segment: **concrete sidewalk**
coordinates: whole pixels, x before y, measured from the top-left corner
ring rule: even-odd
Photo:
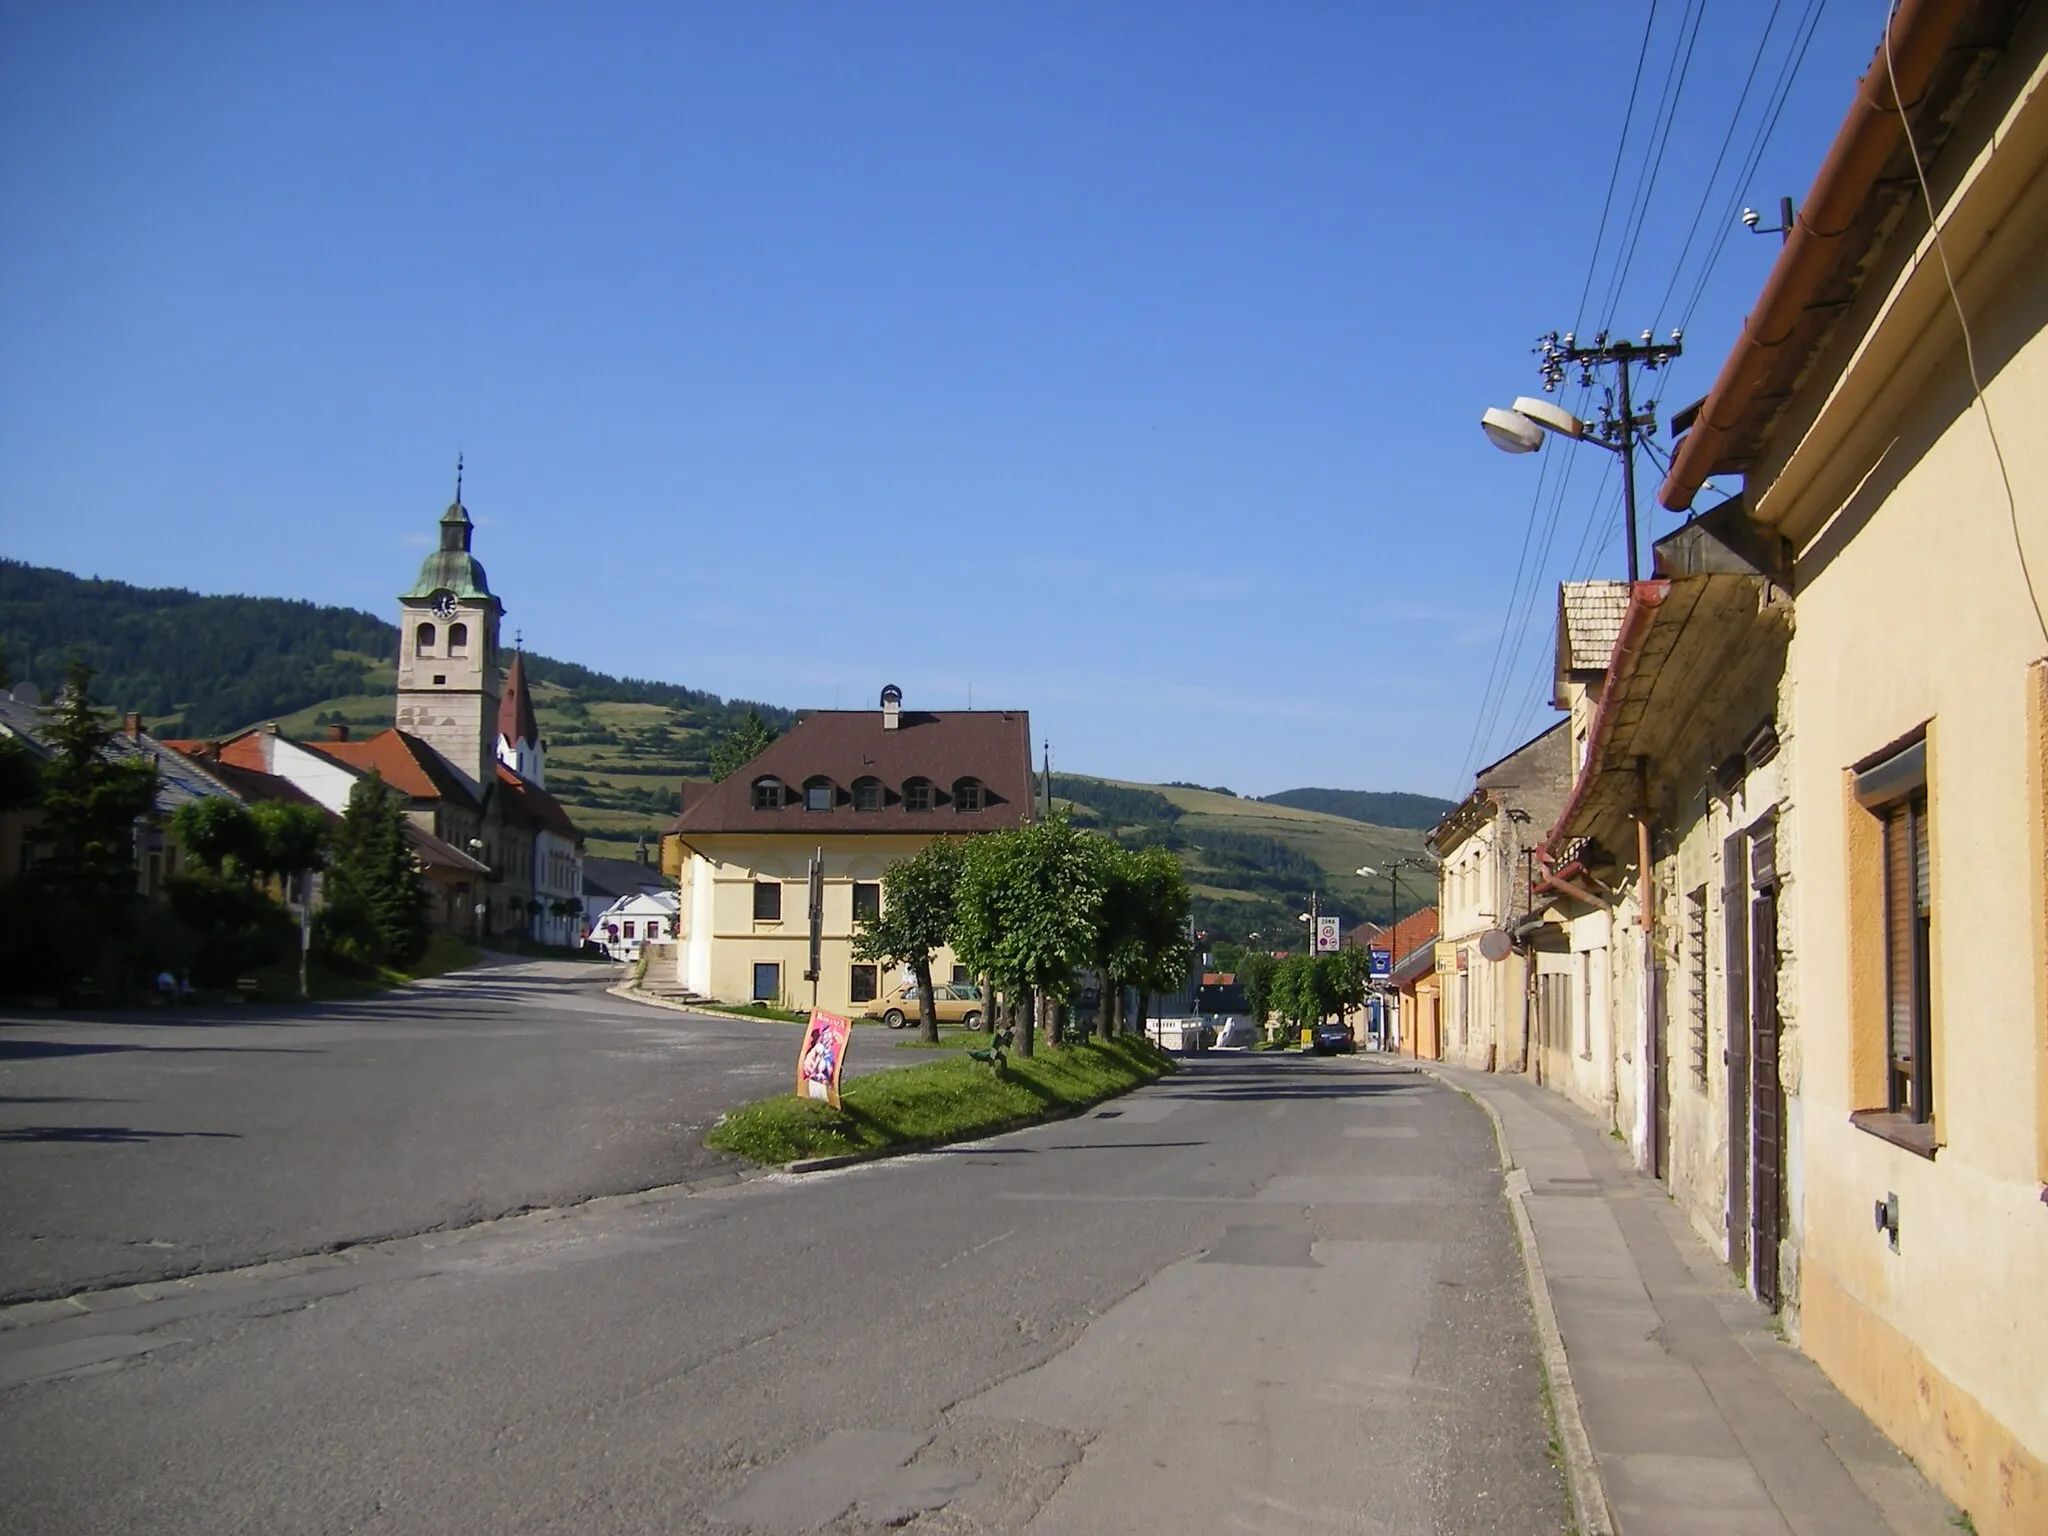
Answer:
[[[1957,1512],[1807,1358],[1780,1339],[1767,1313],[1695,1235],[1660,1186],[1628,1165],[1622,1145],[1574,1104],[1522,1077],[1422,1064],[1490,1108],[1500,1131],[1511,1197],[1526,1215],[1525,1240],[1533,1234],[1538,1318],[1545,1326],[1560,1428],[1583,1533],[1643,1536],[1955,1536]]]

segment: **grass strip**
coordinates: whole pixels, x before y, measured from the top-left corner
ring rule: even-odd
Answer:
[[[747,1105],[728,1113],[706,1137],[706,1144],[762,1163],[779,1164],[806,1158],[847,1155],[970,1139],[1046,1120],[1084,1108],[1172,1072],[1174,1059],[1139,1037],[1048,1050],[1028,1060],[1012,1056],[1000,1075],[966,1054],[853,1079],[842,1086],[842,1109],[789,1094]]]

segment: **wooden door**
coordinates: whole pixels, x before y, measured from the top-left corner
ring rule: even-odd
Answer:
[[[1752,1187],[1750,1231],[1751,1280],[1756,1296],[1775,1311],[1779,1306],[1779,1247],[1783,1233],[1784,1109],[1779,1073],[1779,1024],[1777,980],[1776,889],[1773,884],[1758,890],[1751,904],[1751,982],[1750,1087]]]

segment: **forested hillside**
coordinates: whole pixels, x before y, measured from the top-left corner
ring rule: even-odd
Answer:
[[[211,735],[286,716],[334,700],[387,691],[398,646],[396,626],[361,611],[285,599],[203,595],[174,588],[143,588],[0,559],[0,636],[12,677],[53,692],[68,659],[82,657],[97,673],[93,691],[104,704],[148,716],[163,735]],[[793,718],[792,712],[654,680],[612,677],[575,664],[532,654],[525,659],[531,680],[558,688],[584,705],[609,702],[653,704],[702,715],[705,726],[721,728],[753,706],[779,731]]]
[[[1454,801],[1432,796],[1402,792],[1380,792],[1301,787],[1262,797],[1262,802],[1329,814],[1375,825],[1427,831],[1457,805]]]

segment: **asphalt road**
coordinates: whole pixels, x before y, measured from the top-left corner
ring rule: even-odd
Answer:
[[[777,1091],[795,1073],[796,1027],[665,1011],[605,994],[619,973],[607,965],[531,962],[485,967],[356,1004],[134,1012],[97,1018],[51,1013],[0,1016],[0,1302],[218,1269],[703,1177],[742,1166],[701,1146],[702,1135],[724,1108]],[[859,1032],[848,1070],[907,1065],[923,1057],[892,1048],[899,1037],[877,1027]]]
[[[11,1309],[0,1324],[0,1532],[786,1532],[1559,1532],[1566,1514],[1547,1439],[1529,1305],[1488,1122],[1473,1104],[1425,1077],[1370,1061],[1217,1055],[1086,1117],[936,1154],[793,1178],[777,1174],[694,1192],[612,1200],[230,1275]]]

